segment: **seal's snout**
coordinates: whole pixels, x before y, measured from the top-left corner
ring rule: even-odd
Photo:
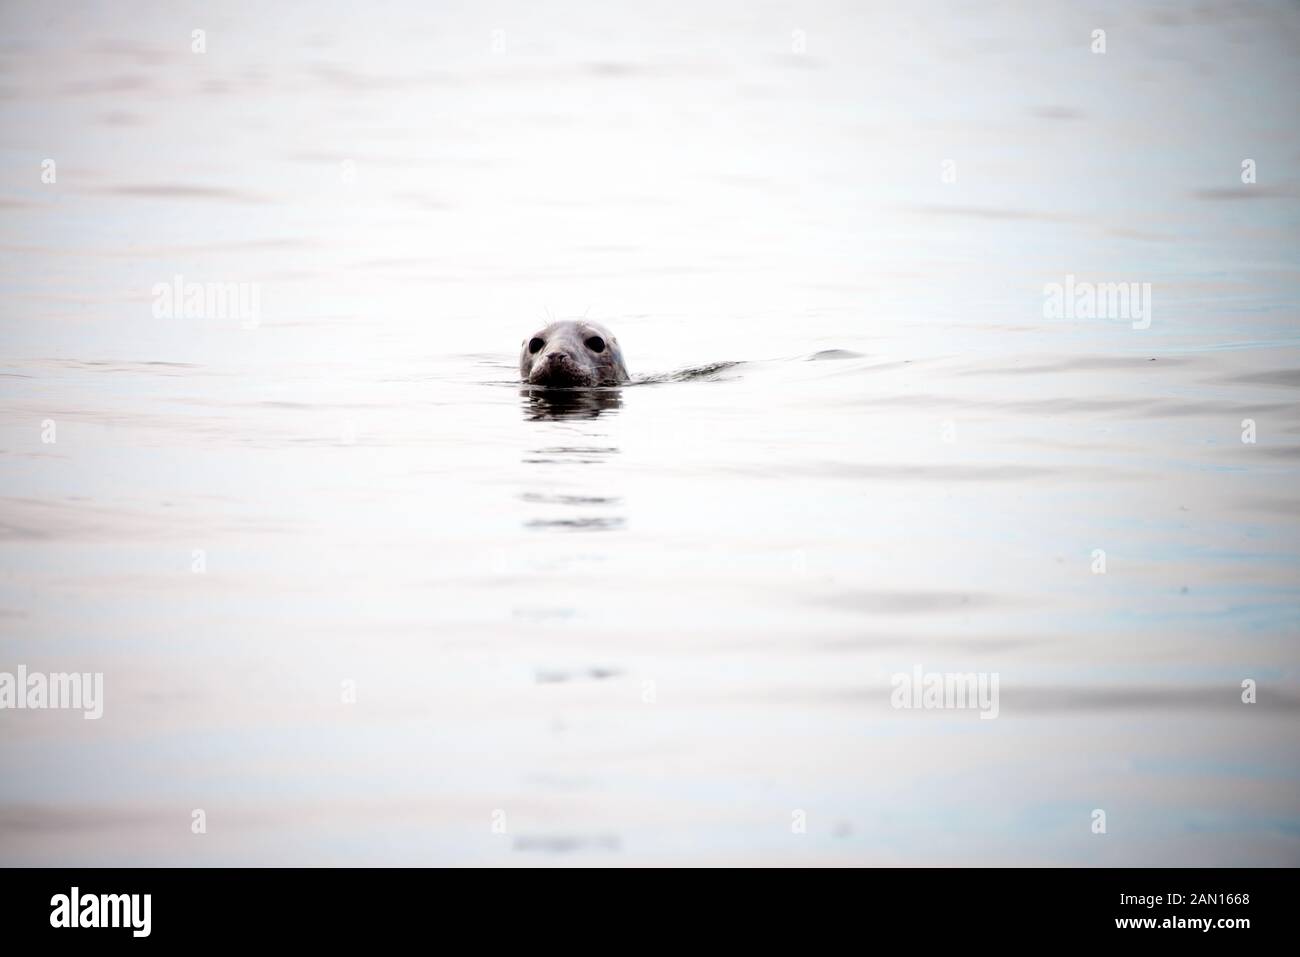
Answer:
[[[592,384],[594,377],[590,369],[579,363],[573,355],[566,351],[557,350],[546,353],[534,366],[529,376],[530,384],[559,386]]]

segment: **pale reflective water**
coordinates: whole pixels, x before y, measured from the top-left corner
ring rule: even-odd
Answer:
[[[0,15],[0,233],[4,352],[0,447],[0,670],[103,671],[106,713],[0,711],[0,864],[459,863],[1300,864],[1300,410],[1298,109],[1300,16],[1293,5],[911,5],[701,3],[636,12],[594,3],[280,6],[6,4]],[[549,318],[586,313],[617,332],[636,383],[585,397],[530,393],[515,382],[518,344]],[[998,674],[1000,715],[894,710],[890,676],[915,669]],[[1078,281],[1151,283],[1151,321],[1044,318],[1044,284]],[[259,320],[157,317],[153,289],[182,281],[257,284]]]

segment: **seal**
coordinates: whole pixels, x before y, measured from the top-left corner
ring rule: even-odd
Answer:
[[[560,321],[549,324],[522,343],[520,362],[521,379],[529,385],[568,388],[621,385],[629,381],[620,346],[614,336],[605,328],[597,323],[585,321]]]

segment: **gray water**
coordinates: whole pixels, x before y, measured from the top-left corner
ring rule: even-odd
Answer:
[[[670,4],[569,3],[5,5],[0,12],[0,278],[4,340],[0,421],[0,670],[103,672],[104,712],[0,710],[0,864],[805,864],[1294,865],[1300,862],[1300,333],[1299,12],[1294,4]],[[520,391],[518,344],[551,318],[587,315],[617,332],[635,383],[569,404]],[[917,669],[998,676],[999,714],[892,708],[892,676]],[[1146,317],[1047,318],[1044,286],[1076,282],[1151,284]],[[159,315],[157,287],[176,278],[257,289],[257,315]]]

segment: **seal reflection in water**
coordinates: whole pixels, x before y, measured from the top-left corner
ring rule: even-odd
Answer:
[[[619,410],[622,406],[621,390],[606,388],[584,389],[563,389],[526,386],[520,391],[525,400],[524,407],[529,419],[536,420],[555,420],[573,418],[595,418],[603,412]]]

